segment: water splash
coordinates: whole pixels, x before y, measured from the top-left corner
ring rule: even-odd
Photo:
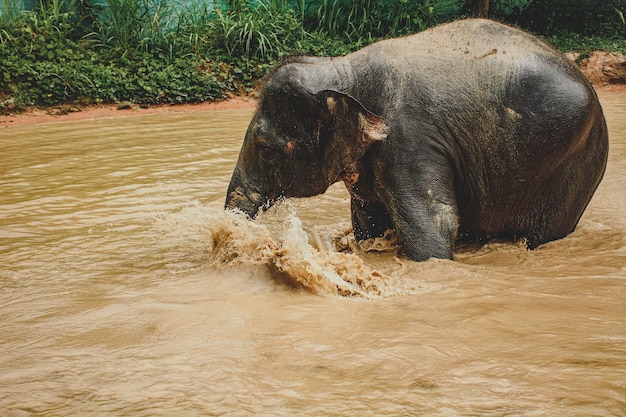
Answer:
[[[255,221],[250,221],[243,213],[204,206],[197,202],[193,202],[178,213],[161,216],[157,219],[157,227],[170,243],[172,252],[171,257],[181,264],[181,248],[183,253],[191,251],[202,254],[212,268],[226,268],[256,265],[266,267],[274,277],[295,287],[306,289],[316,294],[334,294],[350,297],[377,298],[408,293],[406,286],[400,286],[392,277],[371,268],[357,254],[340,252],[336,249],[358,249],[350,232],[350,227],[345,224],[314,230],[307,235],[293,205],[288,200],[280,202],[258,216]],[[385,244],[371,242],[369,245],[380,251]],[[309,242],[309,235],[313,237],[315,247]],[[394,247],[387,242],[387,247]],[[387,237],[386,242],[393,241]]]

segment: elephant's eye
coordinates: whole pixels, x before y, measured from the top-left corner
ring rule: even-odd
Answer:
[[[267,144],[268,143],[256,142],[256,150],[258,155],[261,159],[265,161],[270,162],[274,161],[279,158],[280,152]]]

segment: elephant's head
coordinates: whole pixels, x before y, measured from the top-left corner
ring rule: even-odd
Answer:
[[[369,112],[355,99],[344,93],[328,90],[313,92],[306,88],[294,71],[291,75],[273,76],[263,91],[258,109],[249,125],[227,194],[225,208],[230,209],[237,208],[253,218],[261,207],[268,207],[280,197],[307,197],[323,193],[333,183],[340,179],[365,153],[371,144],[386,137],[387,128],[381,117]]]

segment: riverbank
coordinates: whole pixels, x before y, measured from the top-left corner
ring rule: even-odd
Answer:
[[[254,109],[257,103],[255,99],[244,97],[235,97],[223,101],[215,102],[207,102],[195,104],[164,105],[144,107],[133,105],[122,105],[117,104],[90,106],[85,107],[68,105],[46,109],[40,109],[34,108],[24,112],[6,115],[0,115],[0,128],[54,122],[104,118],[150,114],[212,111],[242,109]]]
[[[20,126],[41,123],[68,121],[149,114],[185,112],[195,111],[199,112],[240,109],[248,109],[253,110],[257,104],[256,98],[248,97],[234,97],[223,101],[192,104],[162,105],[145,107],[131,104],[127,105],[114,104],[91,106],[81,106],[67,105],[45,109],[33,108],[24,112],[5,115],[0,115],[0,129],[15,126]],[[565,54],[571,61],[578,61],[580,68],[591,81],[598,92],[626,91],[626,57],[622,54],[609,54],[602,52],[597,52],[582,60],[575,54]]]
[[[587,55],[574,52],[569,52],[564,54],[568,59],[578,66],[592,84],[597,87],[626,84],[626,55],[620,53],[601,51],[594,51]]]

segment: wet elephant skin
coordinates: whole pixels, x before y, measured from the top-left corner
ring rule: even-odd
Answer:
[[[226,208],[242,210],[252,217],[281,197],[307,197],[323,193],[332,183],[343,180],[351,195],[352,222],[357,240],[380,236],[389,228],[395,229],[406,257],[419,261],[435,257],[452,259],[455,245],[464,240],[484,242],[494,238],[524,239],[530,249],[572,233],[604,174],[608,150],[608,135],[603,113],[593,88],[575,67],[551,47],[523,32],[489,20],[469,19],[446,24],[412,36],[378,42],[342,58],[297,57],[284,61],[269,75],[261,93],[260,104],[248,128],[226,198]]]

